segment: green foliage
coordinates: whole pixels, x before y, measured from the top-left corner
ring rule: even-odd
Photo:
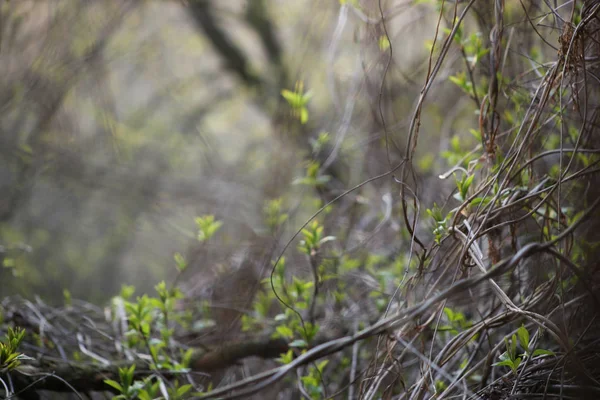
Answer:
[[[120,392],[119,396],[114,397],[114,400],[129,400],[136,399],[140,390],[143,388],[143,381],[137,381],[134,383],[135,366],[134,364],[128,367],[119,368],[119,382],[109,379],[103,380],[106,384],[112,387]]]
[[[308,281],[293,277],[292,284],[283,288],[284,283],[279,283],[282,287],[286,302],[294,306],[294,311],[286,307],[281,314],[277,314],[274,318],[275,330],[272,336],[275,338],[283,338],[289,340],[296,347],[306,347],[308,343],[312,342],[319,330],[319,324],[302,320],[298,312],[303,312],[309,309],[309,304],[314,301],[312,288],[314,287],[314,281]]]
[[[152,359],[152,368],[176,371],[186,371],[187,367],[184,361],[179,361],[173,357],[171,341],[174,330],[172,325],[175,321],[180,322],[183,317],[175,312],[175,301],[183,296],[178,289],[169,289],[164,281],[154,286],[159,297],[150,297],[146,295],[139,297],[133,302],[121,298],[125,309],[130,330],[126,333],[127,341],[127,346],[133,349],[144,350],[148,352]],[[123,287],[122,292],[129,297],[133,294],[131,287]]]
[[[460,165],[466,168],[471,161],[476,157],[475,154],[466,149],[466,145],[468,142],[464,137],[461,144],[461,137],[455,134],[450,140],[450,144],[449,149],[441,152],[441,156],[446,160],[449,165]]]
[[[276,232],[279,227],[288,219],[288,214],[283,212],[282,208],[283,200],[282,198],[279,198],[267,201],[263,209],[265,217],[266,223],[272,233]]]
[[[466,54],[468,63],[470,68],[475,68],[479,60],[489,53],[489,48],[484,47],[484,44],[481,32],[474,32],[469,35],[465,35],[462,26],[456,30],[454,40]],[[450,29],[445,28],[445,32],[448,36]]]
[[[273,284],[275,291],[281,295],[286,303],[293,305],[294,309],[282,308],[274,293],[270,288],[270,279],[263,280],[264,290],[258,293],[253,303],[254,315],[244,315],[241,319],[243,331],[255,331],[266,328],[272,330],[272,338],[284,338],[289,341],[291,347],[304,348],[314,339],[319,330],[319,324],[304,321],[298,313],[307,312],[313,299],[313,290],[315,283],[311,280],[305,280],[293,275],[291,283],[287,282],[285,271],[286,267],[286,261],[283,257],[274,269]],[[279,308],[279,312],[273,317],[269,317],[269,310]]]
[[[324,243],[335,240],[335,236],[327,236],[323,237],[324,228],[317,220],[313,220],[305,229],[302,230],[302,235],[303,239],[301,240],[298,249],[302,252],[310,256],[315,254]]]
[[[531,349],[530,336],[528,331],[523,324],[517,331],[517,335],[513,334],[510,343],[506,337],[505,340],[506,351],[499,356],[500,361],[493,364],[495,366],[508,366],[515,375],[519,367],[524,359],[531,357],[534,357],[542,355],[546,355],[555,356],[552,351],[544,349]],[[517,336],[520,346],[524,351],[521,355],[517,355]]]
[[[14,268],[16,264],[14,259],[12,258],[8,258],[8,257],[3,259],[3,267],[6,268]]]
[[[222,222],[214,219],[216,218],[212,215],[205,215],[200,217],[196,217],[195,220],[198,230],[197,238],[199,242],[203,242],[207,241],[214,236],[215,233],[219,230],[222,225]]]
[[[179,272],[184,272],[188,265],[186,259],[178,252],[174,254],[174,260],[176,264],[176,267]]]
[[[321,175],[320,166],[319,161],[312,160],[307,163],[306,168],[306,173],[304,177],[297,178],[293,182],[293,184],[298,185],[304,185],[317,188],[321,187],[327,183],[332,178],[327,175]]]
[[[161,390],[161,378],[154,376],[147,377],[139,380],[135,380],[135,363],[129,367],[119,368],[119,381],[109,379],[103,380],[107,385],[117,390],[120,394],[114,397],[113,400],[131,400],[135,399],[146,400],[153,400],[165,398],[174,399],[184,399],[189,397],[189,393],[192,388],[191,384],[180,385],[176,379],[172,386],[166,389],[166,394]],[[162,396],[163,392],[166,396]],[[164,383],[162,386],[165,387]]]
[[[433,233],[437,244],[441,243],[442,238],[447,234],[448,227],[446,226],[452,217],[452,212],[444,216],[442,209],[438,207],[435,202],[432,209],[427,209],[427,213],[434,222],[434,228]]]
[[[67,289],[63,289],[63,293],[64,303],[66,307],[68,307],[72,305],[72,297],[70,291]]]
[[[272,276],[265,281],[253,300],[251,308],[241,319],[242,330],[251,333],[270,334],[275,338],[285,339],[290,349],[278,358],[283,365],[293,362],[294,358],[314,346],[316,336],[323,327],[318,316],[314,319],[314,308],[327,311],[350,311],[351,317],[357,321],[356,328],[345,326],[348,330],[362,329],[394,307],[411,307],[419,304],[421,294],[430,295],[443,288],[428,285],[449,282],[444,271],[463,272],[461,265],[449,265],[454,259],[449,257],[446,265],[438,265],[425,273],[430,274],[424,281],[422,272],[436,256],[434,252],[440,249],[435,247],[448,237],[451,220],[456,216],[456,229],[470,233],[470,226],[463,223],[462,217],[480,208],[498,207],[520,216],[524,212],[533,212],[532,222],[538,222],[541,240],[555,240],[566,229],[565,224],[572,225],[582,218],[584,212],[567,207],[570,186],[567,180],[556,195],[559,205],[553,205],[552,194],[536,195],[531,189],[540,183],[540,170],[532,167],[544,164],[543,178],[552,178],[546,186],[540,188],[545,189],[558,182],[565,170],[561,171],[558,164],[535,158],[537,149],[541,146],[548,150],[556,149],[565,143],[580,144],[585,148],[585,129],[580,130],[566,122],[562,115],[566,112],[558,104],[543,105],[530,107],[532,82],[547,66],[534,66],[534,71],[520,76],[527,77],[527,81],[497,74],[498,86],[502,105],[490,115],[480,115],[491,102],[486,98],[488,91],[489,70],[496,67],[493,62],[480,63],[489,53],[487,32],[466,33],[468,24],[457,27],[453,46],[458,47],[466,63],[466,70],[449,72],[449,81],[460,88],[465,96],[477,101],[477,108],[468,108],[468,117],[459,106],[456,113],[446,109],[439,111],[437,118],[429,118],[425,107],[417,113],[418,118],[409,125],[417,127],[409,141],[416,146],[419,126],[422,132],[438,127],[436,119],[442,120],[448,117],[448,128],[457,134],[450,138],[448,149],[441,156],[452,166],[469,168],[460,179],[455,175],[456,192],[453,198],[464,203],[475,190],[488,185],[490,190],[482,191],[482,195],[473,199],[464,215],[455,216],[456,211],[447,212],[435,203],[426,211],[429,219],[426,223],[433,223],[433,234],[435,245],[423,237],[420,215],[415,215],[414,235],[408,227],[408,219],[421,210],[416,204],[430,206],[430,198],[419,198],[424,191],[415,191],[415,211],[411,210],[403,197],[402,202],[390,203],[390,213],[381,225],[374,223],[381,214],[379,210],[374,210],[371,201],[366,199],[384,187],[374,180],[364,181],[361,164],[352,159],[348,182],[344,182],[345,176],[335,178],[350,188],[357,182],[364,182],[355,188],[354,192],[329,206],[319,216],[338,218],[330,227],[314,220],[301,231],[297,250],[308,257],[292,258],[294,263],[305,263],[301,266],[288,264],[283,257],[275,267]],[[127,331],[124,346],[133,353],[149,355],[150,367],[156,373],[149,378],[136,380],[135,365],[120,369],[117,380],[106,379],[106,384],[119,392],[117,399],[139,398],[145,400],[160,398],[184,398],[190,394],[191,385],[180,385],[177,379],[168,386],[157,370],[187,372],[192,355],[191,350],[183,352],[174,347],[173,335],[178,324],[196,333],[216,324],[211,317],[208,300],[199,301],[192,310],[178,311],[175,305],[182,294],[162,281],[154,287],[156,294],[139,296],[134,299],[135,287],[123,285],[119,298],[113,301],[114,308],[119,306],[126,311]],[[294,180],[294,184],[304,186],[292,194],[269,191],[269,195],[280,196],[266,201],[263,205],[264,224],[275,239],[281,233],[283,225],[289,220],[288,207],[295,204],[312,208],[320,208],[326,200],[321,194],[339,193],[336,186],[331,192],[326,186],[331,180],[320,161],[332,138],[328,132],[321,132],[315,137],[318,127],[307,132],[294,125],[293,129],[307,135],[302,138],[304,147],[299,153],[305,158],[307,152],[312,159],[304,160],[302,176]],[[115,136],[126,138],[117,144],[123,148],[119,156],[135,161],[139,160],[138,155],[148,142],[147,135],[153,140],[161,140],[175,136],[161,118],[151,117],[149,125],[143,129],[130,122],[141,117],[135,116],[123,122],[101,110],[92,110],[93,117],[104,122],[105,127]],[[504,338],[505,350],[496,366],[508,366],[514,374],[531,358],[554,354],[547,350],[537,349],[526,328],[522,325],[511,338]],[[312,97],[310,90],[305,92],[303,82],[298,81],[293,90],[281,89],[281,95],[300,124],[307,124],[309,117],[308,105]],[[301,366],[303,375],[299,383],[311,399],[326,398],[322,376],[327,364],[327,359],[315,365]],[[441,334],[442,340],[470,329],[472,324],[461,311],[447,307],[443,311],[445,318],[441,330],[447,332]],[[223,223],[210,214],[196,217],[197,239],[203,246],[216,239]],[[507,151],[506,160],[500,152],[493,156],[484,153],[492,151],[479,147],[487,134],[490,118],[497,118],[498,140],[495,145]],[[9,348],[8,344],[0,343],[0,366],[8,370],[16,367],[21,356],[16,351],[17,344]],[[583,243],[568,243],[568,246],[557,246],[558,250],[573,260],[585,261],[586,250]],[[30,165],[38,157],[39,147],[19,143],[19,160],[24,165]],[[506,34],[499,47],[505,46],[502,62],[502,75],[518,62],[512,59],[514,44],[527,41],[518,41],[508,46]],[[416,161],[421,171],[429,175],[438,164],[437,155],[428,148],[424,157]],[[336,380],[351,367],[348,351],[329,366]],[[598,155],[587,153],[574,154],[575,163],[569,167],[573,172],[577,166],[594,167],[599,159]],[[89,255],[81,246],[65,246],[65,255],[76,266]],[[3,258],[3,267],[17,276],[27,270],[21,267],[21,259],[12,254]],[[446,14],[447,10],[455,7],[442,1],[434,0],[435,6],[442,11],[438,23],[458,23],[457,14]],[[77,54],[84,54],[93,44],[88,36],[81,36],[68,46]],[[342,143],[340,159],[347,157],[346,149],[364,147],[363,137],[357,134]],[[436,79],[435,74],[443,60],[439,51],[440,47],[436,46],[437,53],[433,53],[428,68],[428,78]],[[391,48],[390,38],[380,32],[372,37],[373,45],[378,45],[382,52]],[[460,362],[459,369],[466,369],[469,361],[462,349],[454,352],[456,363],[439,364],[442,369]],[[367,360],[376,359],[370,352],[368,341],[358,354],[359,369],[363,369]],[[176,269],[180,274],[188,268],[188,262],[181,253],[175,253],[173,259]],[[529,49],[528,61],[543,63],[543,49],[535,46]],[[564,278],[560,276],[560,284],[554,289],[558,292],[569,288],[577,282],[577,276]],[[446,349],[437,337],[431,340],[424,335],[415,339],[424,340],[423,345],[435,349]],[[438,393],[448,387],[446,383],[432,376],[430,380],[423,381],[423,387],[433,385]],[[450,255],[458,255],[461,242],[448,240],[443,250]],[[506,214],[491,210],[489,223],[504,224]],[[567,97],[566,90],[559,86],[547,93],[547,99]],[[396,116],[395,104],[380,106],[381,117]],[[482,219],[480,214],[469,220],[478,232],[484,232],[488,227],[480,223]],[[386,141],[386,149],[390,154],[403,145],[401,141]],[[49,71],[48,77],[55,79],[64,78],[65,72],[61,67]],[[365,115],[368,108],[361,105],[354,114],[352,124]],[[372,248],[368,243],[371,227],[375,227],[374,234],[381,233]],[[242,165],[264,165],[264,159],[257,153],[256,157]],[[524,141],[517,140],[524,130],[512,129],[521,124],[530,127]],[[45,231],[34,234],[40,243],[48,241],[51,234]],[[338,0],[343,7],[359,7],[358,0]],[[369,142],[367,154],[373,146],[373,154],[382,154],[379,142]],[[65,306],[73,307],[71,293],[65,289],[63,293]],[[483,342],[482,347],[491,344],[497,338],[491,328],[486,327],[490,341]],[[178,152],[169,163],[171,167],[185,158]],[[25,242],[28,237],[21,232],[14,232],[15,240]],[[423,91],[419,100],[435,98],[436,94]],[[378,16],[366,11],[358,15],[368,20]],[[388,79],[396,79],[394,69],[399,66],[391,64]],[[552,88],[555,82],[551,82],[549,77],[543,77],[545,87]],[[341,239],[327,246],[328,254],[321,254],[325,243],[332,242],[337,238]],[[415,376],[414,370],[407,364],[406,376]],[[516,243],[521,233],[510,231],[512,238]],[[523,120],[527,112],[537,116],[532,120]],[[261,94],[270,93],[266,86],[256,91]],[[359,240],[368,239],[354,247],[355,233]],[[310,210],[304,214],[302,209],[297,215],[301,218],[311,214]],[[105,249],[97,247],[90,253],[102,253]],[[544,108],[555,114],[549,118],[545,115]],[[122,235],[114,241],[118,245],[126,236]],[[77,361],[84,356],[77,352],[73,356]],[[527,198],[518,204],[510,204],[513,200]],[[415,174],[416,183],[408,179],[407,184],[418,183],[419,176]],[[488,183],[487,179],[495,174],[494,183]],[[480,121],[477,129],[472,126],[474,120]],[[397,218],[401,207],[406,215]],[[478,244],[486,237],[474,237]],[[430,1],[414,0],[413,5]],[[440,254],[442,264],[446,261],[445,254]],[[337,61],[330,66],[335,70],[339,65]],[[464,278],[454,275],[452,282]],[[265,104],[272,104],[273,99],[266,99]],[[300,166],[290,164],[290,171]],[[436,199],[445,197],[445,193],[440,193]],[[443,360],[449,360],[448,354],[443,354]],[[35,65],[35,69],[41,70],[43,65]],[[546,128],[553,124],[553,128],[547,133]],[[230,239],[223,234],[223,243]],[[12,233],[1,236],[3,241]],[[345,77],[345,72],[333,79]],[[427,83],[426,88],[438,86]],[[448,68],[452,68],[452,63],[445,63]],[[38,334],[34,340],[43,340]],[[522,350],[521,354],[516,350],[519,345]],[[395,301],[396,292],[401,300]],[[413,80],[420,77],[416,75],[409,78]],[[209,118],[211,124],[220,125]],[[446,36],[450,33],[450,29],[445,29]],[[301,198],[294,198],[299,191]],[[398,82],[390,82],[392,88]],[[405,97],[410,99],[412,94],[408,93]],[[442,104],[447,100],[440,96]],[[473,143],[479,146],[473,150]],[[387,149],[389,142],[394,145]],[[513,177],[509,174],[518,171]],[[439,61],[434,59],[440,54]],[[392,94],[400,91],[393,89]],[[343,161],[335,166],[344,165]],[[539,202],[545,202],[540,208]],[[339,43],[346,43],[345,38]],[[320,112],[327,112],[324,107]],[[167,132],[161,134],[154,131]],[[423,332],[427,332],[423,324]]]
[[[139,392],[137,395],[140,400],[150,400],[161,399],[160,392],[161,381],[158,379],[153,380],[149,379],[146,379],[142,382],[146,384],[139,390]]]
[[[390,48],[390,42],[387,36],[386,35],[382,35],[379,37],[378,44],[381,51],[384,51]]]
[[[440,329],[448,331],[455,335],[461,331],[467,328],[470,324],[466,319],[463,313],[459,312],[460,311],[455,311],[448,307],[445,307],[443,310],[449,322],[449,325],[442,326]]]
[[[175,302],[183,296],[178,289],[169,289],[164,281],[154,286],[158,297],[138,296],[135,302],[129,301],[136,289],[132,286],[123,285],[120,296],[113,300],[113,304],[122,303],[126,311],[129,330],[126,334],[127,339],[126,346],[139,352],[149,352],[152,361],[150,367],[157,370],[176,372],[189,372],[188,367],[193,353],[193,349],[175,351],[172,345],[172,338],[174,331],[174,323],[182,321],[184,316],[175,311]],[[135,363],[128,367],[119,369],[119,381],[108,379],[104,382],[121,393],[114,398],[119,400],[132,399],[156,399],[160,398],[183,399],[188,397],[192,386],[187,384],[180,386],[177,380],[167,389],[159,375],[152,375],[140,380],[135,380]],[[165,388],[163,393],[161,387]]]
[[[120,297],[125,300],[127,300],[131,298],[131,297],[135,292],[135,286],[131,285],[127,285],[123,284],[121,288]]]
[[[473,92],[473,87],[472,83],[468,78],[466,73],[464,72],[460,72],[455,75],[449,77],[448,79],[453,83],[463,90],[464,92],[469,94]]]
[[[312,138],[308,139],[312,149],[312,153],[315,155],[319,154],[322,150],[330,141],[330,134],[327,132],[320,132],[317,138],[316,139]]]
[[[305,375],[301,377],[301,381],[311,399],[317,400],[323,398],[322,376],[323,372],[329,361],[327,360],[323,360],[316,364],[309,366]],[[283,364],[288,364],[292,362],[294,358],[294,350],[290,349],[285,353],[281,354],[277,361]],[[306,347],[303,345],[301,346],[291,346],[294,347]]]
[[[424,172],[429,172],[433,169],[435,160],[436,157],[435,157],[434,153],[428,153],[419,158],[418,163],[418,168]]]
[[[14,329],[9,327],[4,340],[0,342],[0,373],[10,372],[19,366],[21,361],[26,360],[30,360],[31,358],[17,351],[25,335],[25,331],[19,328]]]
[[[322,379],[323,371],[329,361],[328,360],[324,360],[314,365],[309,366],[307,374],[301,377],[301,381],[305,388],[311,399],[318,400],[323,398],[323,394]]]
[[[480,60],[489,53],[489,48],[484,47],[481,32],[475,32],[465,36],[461,25],[457,30],[454,37],[454,41],[458,44],[462,52],[466,58],[467,66],[470,72],[475,68]],[[480,84],[476,87],[473,86],[472,76],[463,71],[449,77],[449,80],[460,88],[465,93],[470,96],[481,98],[485,93],[486,89],[485,84],[485,79],[481,79]],[[450,29],[445,29],[447,35],[450,33]]]
[[[518,368],[521,363],[522,358],[517,356],[516,347],[516,336],[513,334],[510,342],[505,338],[506,351],[499,356],[501,361],[492,365],[499,366],[509,366],[514,374],[516,374]]]
[[[447,387],[447,385],[444,381],[438,380],[436,380],[435,383],[435,388],[437,393],[443,392]]]
[[[304,93],[304,85],[302,81],[296,82],[294,91],[292,91],[285,89],[281,91],[281,95],[285,98],[292,110],[293,115],[299,119],[302,124],[306,124],[309,118],[307,105],[313,94],[309,91]]]
[[[470,175],[464,174],[460,180],[456,176],[456,174],[454,174],[456,184],[458,191],[454,196],[458,201],[463,202],[467,199],[469,189],[472,183],[474,178],[473,174]]]
[[[169,388],[168,391],[169,396],[168,397],[175,400],[189,398],[188,394],[193,387],[192,384],[187,384],[181,385],[180,386],[179,381],[175,381],[173,387]]]

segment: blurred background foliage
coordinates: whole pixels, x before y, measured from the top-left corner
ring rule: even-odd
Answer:
[[[78,298],[104,301],[118,291],[122,283],[133,283],[141,292],[174,275],[173,254],[181,250],[192,262],[187,283],[200,288],[221,272],[254,267],[253,277],[260,277],[272,253],[310,214],[344,190],[397,164],[405,151],[407,123],[419,94],[436,25],[435,2],[387,1],[388,26],[381,25],[377,0],[346,2],[254,0],[200,1],[63,1],[4,1],[1,6],[0,91],[0,237],[3,262],[0,271],[0,293],[60,299],[65,288]],[[453,136],[477,126],[468,96],[459,97],[457,84],[433,88],[423,112],[420,141],[428,144],[417,148],[418,195],[442,203],[444,187],[433,173],[454,164],[461,151],[477,143],[476,138]],[[330,217],[339,236],[358,241],[376,226],[386,207],[385,194],[398,195],[388,182],[368,185]],[[293,91],[299,81],[310,94],[307,123],[300,125],[280,91]],[[307,172],[306,159],[319,156],[331,180],[325,189],[292,183]],[[209,245],[200,246],[194,236],[194,216],[212,214],[224,225]],[[265,225],[264,206],[280,198],[284,209],[292,211],[284,229],[275,234]],[[399,226],[392,226],[393,236],[385,236],[370,248],[376,254],[394,253],[407,246],[398,241]],[[449,70],[464,62],[456,48],[446,63]],[[538,40],[530,35],[515,47],[536,48]],[[468,20],[465,24],[485,23],[489,13],[484,7],[476,13],[482,21]],[[358,218],[356,238],[342,229]],[[324,136],[329,152],[314,148],[320,135]],[[519,9],[516,3],[507,6],[507,16]],[[360,215],[350,211],[362,207]]]
[[[296,390],[280,380],[300,354],[329,359],[297,371],[298,396],[317,399],[330,390],[352,394],[356,382],[367,399],[395,391],[399,396],[454,395],[467,387],[494,392],[502,383],[511,397],[524,374],[516,351],[517,339],[531,371],[539,365],[533,357],[559,354],[551,340],[529,341],[548,328],[563,353],[587,362],[598,372],[586,342],[597,344],[592,323],[598,319],[587,301],[600,302],[596,291],[598,235],[598,86],[600,6],[597,1],[563,2],[500,0],[493,2],[426,0],[144,0],[1,1],[0,5],[0,290],[4,320],[38,333],[45,324],[41,310],[56,317],[45,302],[63,309],[69,323],[54,334],[58,349],[74,337],[88,311],[113,334],[102,337],[104,359],[121,360],[124,353],[111,342],[126,339],[129,349],[141,349],[153,337],[153,361],[179,361],[170,347],[202,348],[193,368],[202,372],[234,367],[211,375],[210,381],[222,386],[205,397],[227,392],[229,381],[249,386],[246,395],[266,386],[273,398]],[[203,364],[232,343],[250,343],[265,334],[269,351],[245,351],[215,366]],[[533,374],[543,387],[554,377],[555,392],[577,388],[557,357],[548,375]],[[280,371],[267,381],[251,372],[280,364]],[[427,356],[409,357],[412,342],[428,350]],[[508,367],[515,383],[496,373]],[[103,310],[80,300],[108,304]],[[259,355],[266,360],[237,361]],[[136,296],[156,291],[158,298]],[[215,388],[205,381],[197,390]]]
[[[76,297],[101,301],[113,295],[123,282],[134,283],[142,292],[173,273],[172,253],[194,246],[193,217],[209,213],[224,221],[224,228],[205,253],[195,271],[199,280],[219,263],[229,264],[231,254],[251,246],[264,246],[257,238],[264,236],[263,205],[269,199],[285,196],[291,199],[306,191],[290,185],[291,178],[302,173],[302,159],[309,148],[309,139],[322,131],[335,131],[343,120],[345,96],[351,96],[353,110],[349,121],[343,121],[346,136],[340,151],[347,163],[357,165],[337,178],[356,184],[370,173],[360,167],[367,156],[365,143],[382,144],[373,109],[384,60],[372,35],[339,13],[339,4],[316,1],[285,2],[277,1],[106,1],[92,2],[67,0],[52,2],[23,1],[2,3],[0,158],[0,242],[4,248],[0,282],[1,293],[60,299],[64,287]],[[302,131],[296,128],[279,92],[301,80],[312,89],[310,123]],[[417,65],[423,50],[410,41],[397,59],[405,66]],[[309,201],[296,216],[298,222],[316,207]],[[404,108],[412,105],[409,96],[396,96]],[[404,29],[418,30],[420,25],[413,22]],[[332,34],[340,36],[333,49]]]

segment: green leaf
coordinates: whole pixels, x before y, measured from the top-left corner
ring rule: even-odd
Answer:
[[[128,299],[133,295],[135,291],[135,287],[132,285],[122,285],[121,290],[120,296],[124,299]]]
[[[300,120],[301,124],[306,124],[308,120],[308,110],[306,107],[302,107],[300,111]]]
[[[555,356],[555,352],[554,354],[551,350],[541,349],[537,349],[533,352],[533,356],[544,355],[546,355]]]
[[[6,268],[11,268],[15,267],[16,264],[14,259],[12,258],[4,258],[3,262],[3,266]]]
[[[308,342],[312,341],[318,332],[319,330],[319,326],[318,324],[314,324],[314,325],[309,322],[308,321],[305,325],[305,333],[304,331],[302,332]]]
[[[300,302],[296,302],[295,305],[296,309],[300,310],[304,310],[308,308],[308,304],[304,301],[298,301]]]
[[[322,372],[326,365],[328,364],[329,360],[323,360],[317,364],[317,369],[320,371],[318,372]]]
[[[469,133],[475,137],[478,142],[480,142],[482,138],[481,136],[481,132],[478,130],[470,128]]]
[[[516,355],[516,351],[517,341],[516,336],[517,335],[513,334],[511,340],[511,350],[510,355],[511,353],[511,358],[514,359]]]
[[[518,329],[517,334],[522,348],[527,352],[529,351],[529,342],[530,338],[528,330],[523,325]]]
[[[510,345],[507,338],[504,338],[505,345],[506,349],[506,352],[501,355],[500,358],[502,359],[503,356],[506,356],[507,359],[514,359],[513,354],[512,354]]]
[[[110,386],[119,391],[119,392],[123,392],[123,387],[117,382],[113,380],[107,379],[103,382]]]
[[[448,79],[453,83],[460,87],[463,87],[464,83],[464,77],[458,76],[450,76]]]
[[[447,317],[449,321],[453,321],[454,319],[454,314],[453,310],[447,307],[444,307],[444,310],[443,310]]]
[[[181,272],[185,270],[187,266],[187,263],[184,257],[179,253],[175,253],[174,258],[174,259],[176,263],[176,268]]]
[[[387,36],[384,35],[380,36],[380,37],[378,42],[380,50],[384,51],[390,48],[390,42]]]
[[[511,368],[512,370],[513,362],[513,361],[508,359],[498,362],[494,363],[493,366],[507,366]]]
[[[286,338],[292,338],[294,335],[292,330],[290,327],[283,325],[276,327],[276,329],[277,333],[283,337]]]
[[[289,90],[285,89],[284,88],[281,92],[281,95],[291,104],[294,100],[297,95],[293,92]]]
[[[187,384],[182,386],[177,389],[177,396],[182,396],[184,395],[191,390],[192,386],[191,384]]]
[[[291,349],[286,352],[287,353],[282,353],[278,360],[282,363],[284,364],[288,364],[293,361],[293,352]]]
[[[477,197],[473,199],[470,204],[472,207],[476,207],[480,205],[480,203],[482,207],[484,207],[491,202],[491,198],[487,197]]]
[[[513,362],[512,369],[513,373],[516,373],[518,368],[521,363],[522,359],[519,357],[520,358],[515,358],[517,359]]]
[[[317,378],[311,375],[307,375],[309,376],[302,376],[301,379],[304,385],[307,386],[314,386],[312,387],[318,386],[319,382]]]
[[[463,188],[465,193],[466,194],[471,185],[475,175],[473,174],[471,175],[469,175],[465,180],[463,184]]]
[[[152,396],[145,390],[143,390],[138,393],[139,400],[154,400]]]
[[[137,365],[133,364],[127,369],[127,376],[129,380],[129,383],[131,383],[133,379],[134,373],[136,366]]]

